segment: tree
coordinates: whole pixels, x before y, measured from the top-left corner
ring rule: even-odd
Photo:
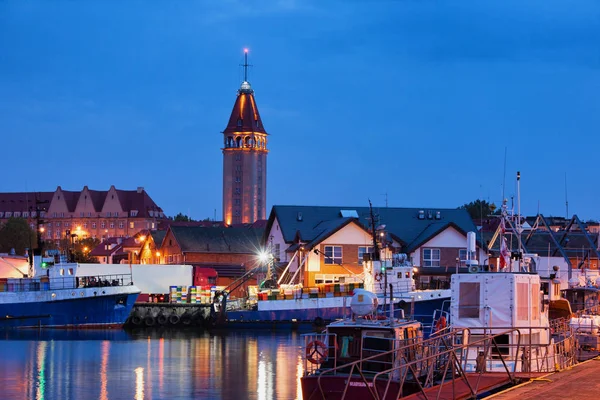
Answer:
[[[23,218],[19,218],[11,217],[0,228],[0,252],[10,252],[13,248],[16,255],[24,255],[27,248],[31,249],[36,247],[37,240],[35,231],[29,226],[27,220]]]
[[[174,221],[185,222],[193,222],[194,220],[186,215],[182,214],[183,213],[179,213],[174,217]]]
[[[73,256],[75,262],[84,263],[98,263],[97,257],[91,257],[89,254],[92,250],[100,244],[100,240],[93,238],[84,238],[73,244]]]
[[[498,208],[492,202],[491,204],[484,200],[479,200],[479,199],[466,204],[460,206],[459,209],[466,209],[469,214],[473,220],[480,220],[485,218],[491,215],[494,215]]]

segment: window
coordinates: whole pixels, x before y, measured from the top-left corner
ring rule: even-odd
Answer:
[[[20,217],[20,212],[16,211],[18,212],[14,212],[14,217]]]
[[[467,259],[467,249],[459,249],[459,258],[460,262],[465,262]]]
[[[138,211],[136,210],[131,210],[130,215],[131,213],[131,217],[136,217],[138,213]]]
[[[91,217],[91,212],[88,212],[87,215],[87,217]]]
[[[83,228],[86,229],[87,229],[88,224],[86,223],[88,222],[84,222],[83,224]]]
[[[240,205],[240,199],[238,198],[236,198],[234,202],[235,205]]]
[[[236,187],[235,190],[235,194],[239,195],[241,192],[240,188],[238,187]]]
[[[119,222],[119,229],[123,229],[124,227],[124,223],[123,222]]]
[[[57,217],[57,213],[55,212],[54,211],[52,216],[54,217]]]
[[[67,227],[71,226],[70,225],[70,223],[68,222],[64,222],[64,226]]]
[[[113,229],[115,225],[114,226],[114,222],[111,222],[109,227],[112,229]]]
[[[370,253],[373,251],[373,247],[371,246],[359,246],[358,249],[358,264],[361,265],[362,265],[363,261],[363,258],[364,254]]]
[[[37,212],[36,211],[32,211],[31,213],[31,217],[34,218],[37,216]]]
[[[428,267],[436,267],[440,266],[440,250],[438,249],[424,249],[423,252],[423,266]]]
[[[22,215],[24,218],[28,218],[29,217],[29,213],[27,212],[23,212]]]
[[[61,218],[64,217],[64,212],[61,212],[60,215]]]
[[[279,259],[281,258],[280,253],[280,244],[278,243],[276,244],[274,244],[273,252],[273,256],[274,258]]]
[[[12,216],[12,212],[6,212],[5,215],[6,218],[10,218]]]
[[[236,177],[235,180],[236,183],[240,183],[241,182],[241,178],[240,177]]]
[[[342,246],[324,246],[324,264],[341,264],[342,262]]]
[[[237,120],[237,125],[238,127],[242,127],[243,121],[241,118]]]
[[[84,217],[84,212],[80,212],[80,217]]]
[[[0,218],[3,217],[4,213],[2,212],[0,212]]]
[[[460,282],[459,289],[459,318],[479,318],[480,304],[480,284],[477,282]]]
[[[92,228],[92,229],[96,229],[96,222],[92,222],[92,226],[91,224]]]
[[[111,217],[111,212],[107,212],[106,215],[107,217]]]
[[[60,225],[60,222],[57,222],[55,223],[56,227],[60,227],[61,223]]]
[[[102,222],[101,225],[101,229],[104,229],[106,226],[105,222]]]
[[[134,229],[135,225],[135,224],[134,222],[130,222],[129,224],[129,228],[132,229]]]
[[[528,320],[529,306],[529,300],[528,283],[524,282],[517,282],[517,297],[516,314],[517,320]]]
[[[240,161],[241,159],[241,154],[238,153],[235,155],[235,159],[236,161]]]
[[[113,214],[116,218],[117,216],[118,218],[119,214],[118,212],[114,212]]]
[[[235,211],[235,216],[238,217],[240,216],[240,211],[241,210],[237,209]]]

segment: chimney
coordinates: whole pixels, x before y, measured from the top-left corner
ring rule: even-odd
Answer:
[[[143,187],[137,187],[137,193],[141,193],[145,190],[144,189]]]

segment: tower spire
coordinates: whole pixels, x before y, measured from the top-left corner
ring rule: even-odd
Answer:
[[[244,71],[244,81],[247,82],[248,80],[247,75],[249,63],[248,65],[248,48],[245,48],[244,51],[244,65],[243,63]]]

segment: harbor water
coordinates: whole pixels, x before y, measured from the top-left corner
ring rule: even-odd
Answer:
[[[303,372],[301,353],[303,342],[300,334],[293,332],[280,333],[239,331],[200,332],[196,331],[146,331],[128,332],[119,330],[111,331],[34,331],[0,331],[0,398],[13,400],[124,399],[237,399],[255,399],[260,400],[301,398],[300,379]]]

